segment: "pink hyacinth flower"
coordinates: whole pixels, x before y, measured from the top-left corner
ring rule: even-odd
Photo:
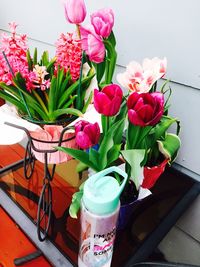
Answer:
[[[96,33],[104,38],[110,37],[109,36],[112,30],[114,23],[114,14],[112,10],[113,9],[101,9],[91,15],[91,22],[94,27]]]
[[[79,78],[81,65],[82,53],[81,43],[80,41],[75,34],[70,33],[64,34],[62,33],[56,43],[56,59],[57,57],[56,64],[56,71],[59,65],[62,68],[64,68],[65,72],[70,71],[71,76],[73,81],[75,81]]]
[[[3,52],[4,52],[12,69],[14,73],[20,72],[23,78],[25,79],[26,85],[27,90],[31,90],[34,89],[34,84],[33,78],[34,80],[36,76],[31,72],[29,70],[26,54],[28,48],[26,35],[21,35],[16,34],[17,23],[13,22],[9,24],[11,34],[10,36],[6,34],[7,33],[2,34],[0,42],[0,83],[1,81],[9,85],[13,84],[13,80],[12,75],[5,59],[2,53]]]
[[[88,27],[82,27],[82,26],[80,27],[81,37],[82,47],[83,49],[89,57],[90,60],[95,63],[99,63],[103,62],[105,55],[105,47],[103,42],[101,38],[95,32],[93,27],[92,26]]]
[[[69,23],[78,24],[82,23],[84,20],[86,16],[86,8],[85,4],[83,0],[66,0],[64,4],[65,14],[66,19]]]

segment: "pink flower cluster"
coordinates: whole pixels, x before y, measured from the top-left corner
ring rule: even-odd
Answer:
[[[36,79],[36,76],[34,72],[29,72],[28,64],[26,56],[27,48],[27,40],[26,35],[16,35],[16,30],[17,26],[14,22],[9,24],[11,32],[11,36],[6,35],[8,34],[3,34],[1,39],[0,54],[0,80],[8,85],[12,85],[12,75],[2,53],[4,51],[5,54],[14,73],[20,72],[23,77],[24,77],[26,81],[26,85],[28,90],[31,90],[34,86],[32,81]]]
[[[56,45],[56,70],[59,64],[61,66],[60,67],[64,68],[66,72],[69,70],[73,81],[75,81],[79,78],[80,74],[81,62],[82,54],[82,50],[80,41],[75,35],[71,33],[67,33],[66,35],[62,33],[59,39],[57,40]]]
[[[133,92],[144,93],[148,93],[152,86],[156,81],[164,76],[166,72],[167,62],[166,58],[162,59],[162,60],[156,57],[155,57],[151,59],[145,58],[142,65],[134,61],[130,62],[127,67],[125,72],[117,75],[117,79],[120,84],[127,89],[133,91]]]
[[[104,8],[96,12],[91,15],[91,24],[85,27],[81,26],[80,29],[82,45],[83,50],[85,51],[91,61],[95,63],[99,63],[104,61],[106,51],[103,40],[104,38],[108,38],[111,33],[114,23],[114,15],[112,10]],[[75,24],[79,24],[83,22],[86,16],[86,11],[85,4],[83,0],[65,0],[65,16],[68,22]]]
[[[82,26],[80,27],[81,37],[83,48],[91,61],[96,63],[100,63],[104,61],[106,51],[104,45],[103,38],[108,38],[111,33],[114,23],[114,15],[112,10],[110,9],[101,9],[91,15],[91,25],[84,27]]]

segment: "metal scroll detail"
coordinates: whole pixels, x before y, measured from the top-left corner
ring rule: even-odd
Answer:
[[[31,142],[28,140],[26,147],[24,159],[24,176],[27,180],[30,179],[33,173],[35,164],[35,158],[31,150]]]

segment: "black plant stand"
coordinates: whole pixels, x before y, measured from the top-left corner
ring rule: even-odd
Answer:
[[[64,134],[67,130],[71,129],[71,127],[67,127],[63,128],[62,132],[61,132],[59,140],[55,141],[47,141],[41,140],[31,137],[29,131],[25,127],[19,126],[5,121],[5,124],[16,128],[24,131],[28,137],[28,141],[26,147],[24,159],[21,160],[4,168],[0,169],[0,174],[11,169],[16,169],[23,164],[24,168],[24,176],[26,179],[30,179],[33,173],[36,159],[32,151],[35,151],[44,154],[44,171],[43,184],[39,199],[38,205],[37,216],[37,232],[38,238],[41,242],[45,240],[48,234],[51,219],[52,211],[52,193],[51,182],[53,178],[55,172],[56,164],[53,164],[51,172],[48,167],[48,154],[57,152],[59,150],[55,149],[44,150],[36,148],[34,144],[34,141],[53,145],[57,146],[61,146],[65,142],[71,141],[74,137],[74,136],[63,140]]]

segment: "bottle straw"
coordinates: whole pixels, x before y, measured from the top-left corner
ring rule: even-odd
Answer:
[[[29,109],[25,100],[24,96],[20,90],[19,91],[19,87],[18,89],[19,93],[24,104],[28,114],[31,119],[32,119],[32,117]],[[4,51],[2,51],[2,53],[5,59],[11,73],[14,79],[15,76],[13,71],[11,67],[7,57]]]

